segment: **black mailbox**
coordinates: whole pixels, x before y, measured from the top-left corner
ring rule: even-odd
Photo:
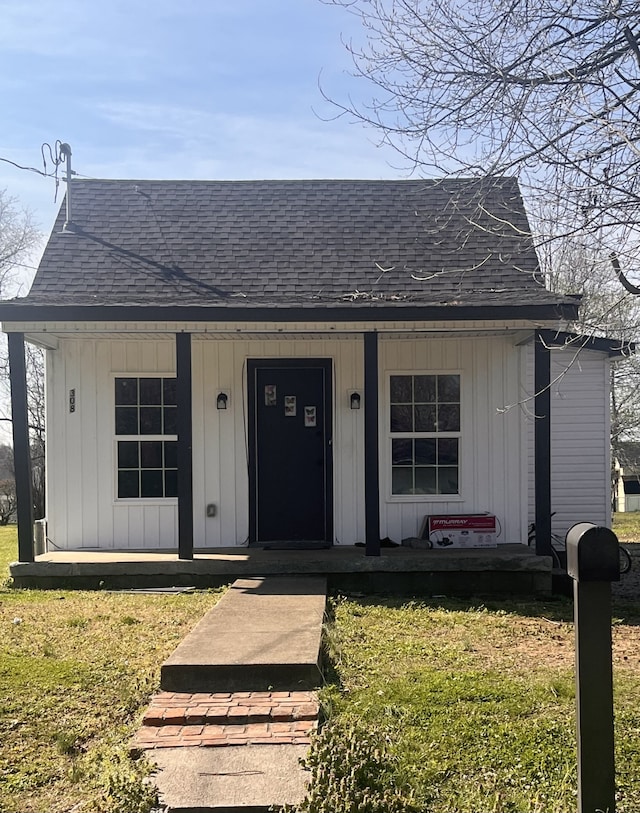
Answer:
[[[603,582],[620,581],[619,543],[617,537],[611,529],[584,522],[573,525],[566,534],[567,568],[568,575],[578,582]]]

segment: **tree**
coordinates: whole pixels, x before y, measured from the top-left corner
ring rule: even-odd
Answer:
[[[576,332],[590,336],[605,335],[610,338],[619,340],[623,350],[640,332],[640,300],[617,286],[611,279],[609,261],[591,247],[576,239],[567,239],[552,245],[547,244],[539,254],[549,288],[562,294],[578,290],[583,293],[579,320],[571,326]],[[627,358],[612,363],[610,373],[611,441],[613,459],[623,462],[625,445],[627,441],[640,441],[640,356],[630,353]]]
[[[11,284],[15,281],[16,269],[38,242],[40,235],[33,223],[31,215],[28,210],[21,208],[16,198],[8,195],[7,190],[0,190],[0,294],[5,297]]]
[[[16,269],[36,246],[40,238],[40,234],[35,227],[28,211],[21,208],[15,198],[9,196],[6,191],[0,190],[0,296],[6,296],[16,280]],[[26,358],[28,382],[28,403],[31,453],[32,461],[34,506],[36,518],[44,516],[44,364],[41,350],[31,345],[27,345]],[[8,382],[8,362],[6,344],[0,350],[0,373],[4,386],[4,403],[8,404],[9,393]],[[11,477],[4,476],[3,482],[8,490]],[[0,420],[10,422],[10,417],[6,415]]]
[[[27,343],[25,347],[25,355],[28,390],[27,405],[30,436],[31,465],[32,473],[32,495],[34,510],[34,519],[44,518],[46,512],[45,499],[45,394],[44,383],[45,379],[44,362],[44,354],[41,348]]]
[[[15,481],[12,477],[0,480],[0,526],[5,526],[15,519],[17,504]]]
[[[361,16],[366,33],[365,45],[349,44],[357,76],[369,81],[376,88],[369,103],[336,102],[341,110],[377,128],[383,141],[392,144],[422,173],[442,175],[518,175],[531,203],[545,201],[549,220],[533,224],[545,238],[588,233],[599,246],[622,253],[622,263],[638,259],[640,214],[640,0],[341,0],[325,0]]]

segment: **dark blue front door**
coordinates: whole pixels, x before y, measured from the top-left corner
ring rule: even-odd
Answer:
[[[326,359],[308,360],[254,360],[249,362],[250,431],[250,491],[252,518],[250,525],[250,541],[255,543],[276,542],[332,542],[331,414],[331,361]]]

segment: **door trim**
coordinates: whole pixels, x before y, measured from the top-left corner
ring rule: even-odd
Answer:
[[[301,358],[269,358],[247,359],[248,445],[247,451],[249,474],[249,545],[261,544],[257,541],[258,518],[257,445],[257,416],[256,403],[257,391],[256,384],[257,370],[267,368],[291,369],[300,368],[324,369],[325,461],[325,480],[324,484],[325,502],[325,543],[333,544],[334,523],[333,510],[333,465],[332,444],[333,422],[333,360],[329,358]]]

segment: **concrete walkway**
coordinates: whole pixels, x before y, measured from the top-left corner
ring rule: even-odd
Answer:
[[[208,612],[162,666],[160,691],[153,699],[132,747],[144,750],[158,769],[154,777],[163,806],[173,813],[219,813],[268,811],[272,805],[297,804],[305,794],[306,776],[298,761],[305,755],[318,722],[318,702],[314,690],[321,682],[320,647],[326,596],[326,580],[320,577],[269,577],[237,580],[216,606]]]

